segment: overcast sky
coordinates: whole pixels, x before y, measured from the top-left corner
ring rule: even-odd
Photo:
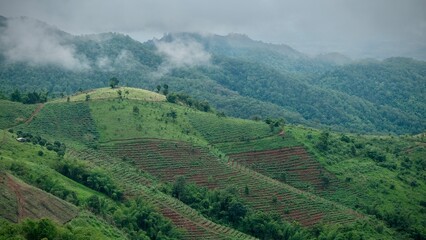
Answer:
[[[140,41],[161,37],[163,33],[185,31],[224,34],[233,32],[246,34],[253,39],[273,43],[281,43],[289,45],[297,50],[311,55],[328,52],[341,52],[354,58],[367,57],[380,58],[399,55],[426,59],[426,0],[208,0],[118,0],[114,1],[102,0],[0,0],[0,14],[7,17],[27,16],[41,20],[73,34],[109,32],[119,32],[127,34]]]

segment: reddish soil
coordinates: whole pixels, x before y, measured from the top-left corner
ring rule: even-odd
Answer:
[[[10,175],[7,174],[7,186],[15,193],[17,204],[17,218],[18,222],[19,222],[26,218],[35,218],[33,219],[49,218],[59,223],[65,223],[69,221],[75,217],[78,213],[78,209],[74,206],[41,190],[20,182]]]
[[[353,221],[356,217],[351,213],[347,213],[337,209],[329,203],[322,202],[313,196],[304,196],[304,192],[285,186],[267,176],[269,172],[278,173],[283,169],[287,169],[287,182],[308,183],[318,189],[322,186],[321,174],[326,174],[325,170],[301,147],[294,147],[282,149],[231,155],[234,160],[225,164],[213,156],[207,150],[200,147],[193,146],[189,143],[154,139],[141,139],[128,142],[118,142],[112,146],[101,146],[101,150],[119,158],[128,158],[138,167],[166,182],[174,182],[177,176],[185,176],[188,182],[193,182],[203,187],[225,189],[232,185],[248,205],[260,211],[275,212],[279,214],[286,220],[298,222],[305,226],[312,226],[321,221],[334,222],[329,216],[329,212],[335,212],[336,219],[340,217],[346,221]],[[273,203],[272,196],[276,196],[277,202]],[[244,193],[246,186],[249,190],[249,194]],[[330,185],[335,180],[331,179]],[[249,170],[253,167],[255,171]]]
[[[309,155],[303,147],[290,147],[279,149],[233,154],[229,155],[231,159],[258,172],[289,184],[299,189],[306,190],[310,185],[317,192],[325,191],[334,186],[337,180],[332,174],[328,172],[314,159]],[[324,177],[328,178],[328,184],[324,184]],[[285,174],[285,179],[280,178],[281,174]]]
[[[27,215],[25,211],[25,201],[24,197],[21,192],[21,188],[19,184],[14,181],[10,176],[7,176],[7,183],[9,188],[13,190],[16,196],[17,201],[18,213],[18,222],[19,222],[24,219]]]

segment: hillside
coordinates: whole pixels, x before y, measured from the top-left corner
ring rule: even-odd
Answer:
[[[231,116],[249,119],[255,117],[265,118],[270,117],[283,118],[290,123],[295,123],[347,132],[391,134],[418,133],[424,132],[426,124],[424,120],[425,62],[410,59],[394,58],[378,61],[350,61],[347,57],[337,54],[328,54],[315,58],[311,58],[286,45],[269,44],[253,40],[244,35],[234,34],[223,36],[208,34],[183,33],[167,34],[162,38],[142,43],[120,33],[108,33],[78,36],[71,35],[44,23],[27,18],[11,19],[3,18],[0,28],[2,45],[0,49],[0,82],[3,94],[7,97],[15,90],[48,92],[50,97],[74,94],[85,90],[108,86],[109,78],[118,77],[122,86],[135,87],[155,90],[158,85],[168,84],[171,92],[181,92],[189,94],[200,100],[206,100],[219,111]],[[21,41],[18,29],[26,29],[29,34],[41,36],[28,43]],[[63,52],[66,57],[62,59],[48,54],[51,48]],[[33,55],[25,46],[39,52]]]
[[[254,238],[267,239],[354,238],[395,239],[424,238],[425,213],[424,198],[426,194],[425,167],[424,157],[426,153],[424,135],[398,137],[394,136],[356,135],[327,132],[272,120],[270,124],[260,121],[238,119],[167,102],[163,95],[136,88],[94,89],[45,103],[40,107],[1,101],[1,164],[2,178],[14,183],[11,188],[2,181],[1,204],[9,207],[2,211],[1,217],[10,221],[21,219],[16,213],[39,210],[26,216],[33,218],[49,217],[53,219],[55,228],[62,229],[61,223],[72,233],[91,232],[94,239],[116,239],[118,235],[125,239],[245,239]],[[67,214],[59,214],[65,220],[57,220],[54,215],[43,214],[47,200],[51,206],[69,205]],[[24,201],[25,196],[36,198],[30,205]],[[16,142],[18,135],[26,138],[29,142]],[[22,115],[23,121],[14,122],[17,115]],[[4,225],[20,227],[28,222],[24,221],[16,225]],[[18,188],[28,195],[20,196]]]

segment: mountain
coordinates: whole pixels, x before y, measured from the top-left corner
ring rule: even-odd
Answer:
[[[189,101],[181,97],[173,101],[161,94],[131,87],[94,89],[39,104],[24,104],[0,99],[0,181],[0,206],[8,206],[0,211],[0,237],[11,238],[13,234],[28,238],[61,238],[80,239],[89,237],[93,239],[318,239],[352,238],[395,239],[424,238],[426,181],[424,155],[426,150],[424,134],[404,137],[351,134],[324,131],[284,123],[278,119],[263,121],[246,120],[224,116],[207,108],[197,109],[197,100]],[[27,215],[31,220],[21,220]]]
[[[107,86],[110,78],[117,77],[123,86],[140,87],[153,90],[159,85],[167,84],[172,92],[187,93],[199,100],[206,100],[219,111],[231,116],[246,118],[283,118],[290,123],[295,123],[347,132],[393,134],[420,133],[425,131],[424,83],[426,62],[411,59],[395,58],[378,61],[352,61],[346,57],[335,53],[311,58],[286,45],[271,44],[255,41],[244,35],[236,34],[221,36],[211,34],[179,33],[166,34],[163,38],[142,43],[122,34],[114,33],[75,36],[43,23],[26,18],[10,19],[2,18],[1,30],[0,78],[1,90],[6,97],[16,89],[23,91],[48,91],[51,96],[70,95],[81,90]]]

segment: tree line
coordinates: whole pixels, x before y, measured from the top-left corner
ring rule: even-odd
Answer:
[[[48,96],[48,92],[35,92],[37,91],[29,92],[25,92],[21,93],[17,88],[13,93],[10,94],[10,100],[14,102],[20,102],[26,104],[31,104],[42,103],[47,102]]]

